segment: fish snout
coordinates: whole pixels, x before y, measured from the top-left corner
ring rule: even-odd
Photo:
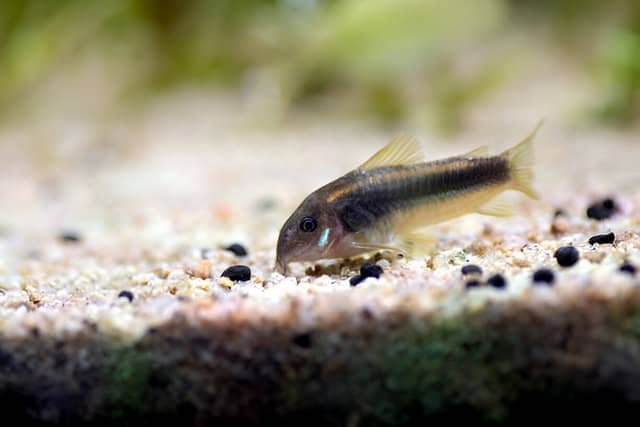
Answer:
[[[288,261],[279,256],[276,257],[275,270],[279,273],[285,275],[289,274],[288,273]]]

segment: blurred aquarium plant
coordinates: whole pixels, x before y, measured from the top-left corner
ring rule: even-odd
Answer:
[[[0,111],[28,97],[36,85],[59,66],[90,57],[121,64],[126,69],[122,92],[128,97],[139,95],[152,96],[185,84],[211,84],[226,88],[243,88],[254,75],[263,76],[281,97],[282,114],[304,105],[321,105],[328,111],[364,115],[387,123],[403,120],[430,120],[444,130],[455,130],[464,122],[465,112],[499,87],[510,75],[512,53],[491,48],[511,29],[538,31],[539,22],[544,22],[560,40],[586,40],[583,44],[602,46],[594,60],[591,47],[585,48],[585,57],[596,67],[596,81],[603,89],[600,118],[630,120],[637,109],[639,88],[638,30],[640,5],[632,0],[614,0],[606,3],[593,0],[259,0],[108,0],[0,0],[0,68],[4,73],[0,83]],[[602,30],[590,31],[595,21]]]
[[[616,124],[630,124],[640,116],[640,31],[622,30],[614,33],[607,40],[603,49],[596,73],[602,87],[603,100],[597,110],[598,116],[606,121]]]
[[[551,34],[550,43],[557,44],[567,53],[567,59],[590,69],[598,95],[595,106],[584,106],[585,112],[596,111],[592,116],[603,122],[616,125],[629,125],[640,118],[640,0],[610,0],[605,2],[598,0],[509,0],[512,14],[530,26],[535,26],[542,22],[546,23]]]
[[[328,93],[340,103],[355,99],[357,109],[382,120],[396,120],[409,115],[411,110],[422,111],[421,106],[439,102],[440,88],[432,84],[445,74],[453,76],[443,64],[452,62],[458,52],[497,29],[503,18],[502,2],[498,0],[485,0],[474,2],[462,0],[439,1],[409,0],[353,0],[336,2],[321,13],[312,28],[301,54],[293,59],[289,65],[286,92],[292,100],[297,101]],[[464,108],[463,101],[446,109],[434,111],[455,114],[455,109]],[[465,98],[471,100],[482,91]],[[478,89],[470,83],[467,87],[472,90]],[[443,124],[447,119],[441,118]]]

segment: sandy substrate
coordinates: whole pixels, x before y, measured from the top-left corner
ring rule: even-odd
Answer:
[[[639,132],[617,132],[578,126],[564,116],[556,119],[543,102],[538,109],[501,110],[504,100],[496,99],[493,112],[473,114],[472,128],[448,142],[418,129],[428,159],[457,154],[486,143],[497,153],[527,134],[541,116],[549,116],[536,146],[539,202],[514,196],[518,215],[504,219],[473,215],[434,227],[439,247],[434,255],[407,260],[374,257],[385,273],[378,279],[368,279],[354,288],[349,283],[364,259],[294,266],[290,278],[274,272],[275,241],[282,222],[308,192],[354,167],[387,141],[394,131],[379,131],[361,123],[317,123],[310,119],[276,130],[238,120],[215,99],[201,95],[173,100],[127,120],[49,119],[3,129],[0,138],[0,408],[29,420],[66,423],[179,419],[189,424],[275,422],[285,415],[315,425],[359,425],[408,423],[440,417],[494,421],[542,416],[539,407],[571,410],[581,404],[584,417],[637,407],[640,401],[640,276],[618,271],[624,262],[640,267]],[[468,290],[459,269],[470,262],[483,268],[482,282],[497,272],[508,280],[504,290],[484,285]],[[616,200],[620,212],[603,222],[586,218],[587,205],[609,195]],[[574,267],[560,268],[552,254],[564,245],[575,245],[582,257]],[[235,283],[220,277],[224,269],[237,263],[251,267],[251,281]],[[555,271],[554,285],[532,285],[532,274],[543,266]],[[615,244],[589,245],[590,235],[614,231]],[[221,247],[241,242],[250,254],[240,258]],[[519,94],[524,100],[556,93],[556,87],[542,88],[539,94]],[[554,219],[557,207],[567,212]],[[133,300],[119,294],[130,291]]]

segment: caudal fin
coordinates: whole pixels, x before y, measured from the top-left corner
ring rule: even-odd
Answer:
[[[544,122],[541,120],[533,131],[522,141],[513,147],[505,151],[502,155],[507,158],[509,163],[513,189],[521,192],[536,200],[539,196],[533,187],[534,175],[534,164],[533,141],[536,134]]]

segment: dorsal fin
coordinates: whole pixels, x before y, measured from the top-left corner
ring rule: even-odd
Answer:
[[[399,165],[405,165],[417,163],[424,161],[420,146],[416,138],[405,134],[400,134],[366,161],[357,168],[361,170],[384,166]]]
[[[488,148],[487,144],[482,146],[478,147],[475,149],[461,155],[461,157],[486,157],[488,154]]]

